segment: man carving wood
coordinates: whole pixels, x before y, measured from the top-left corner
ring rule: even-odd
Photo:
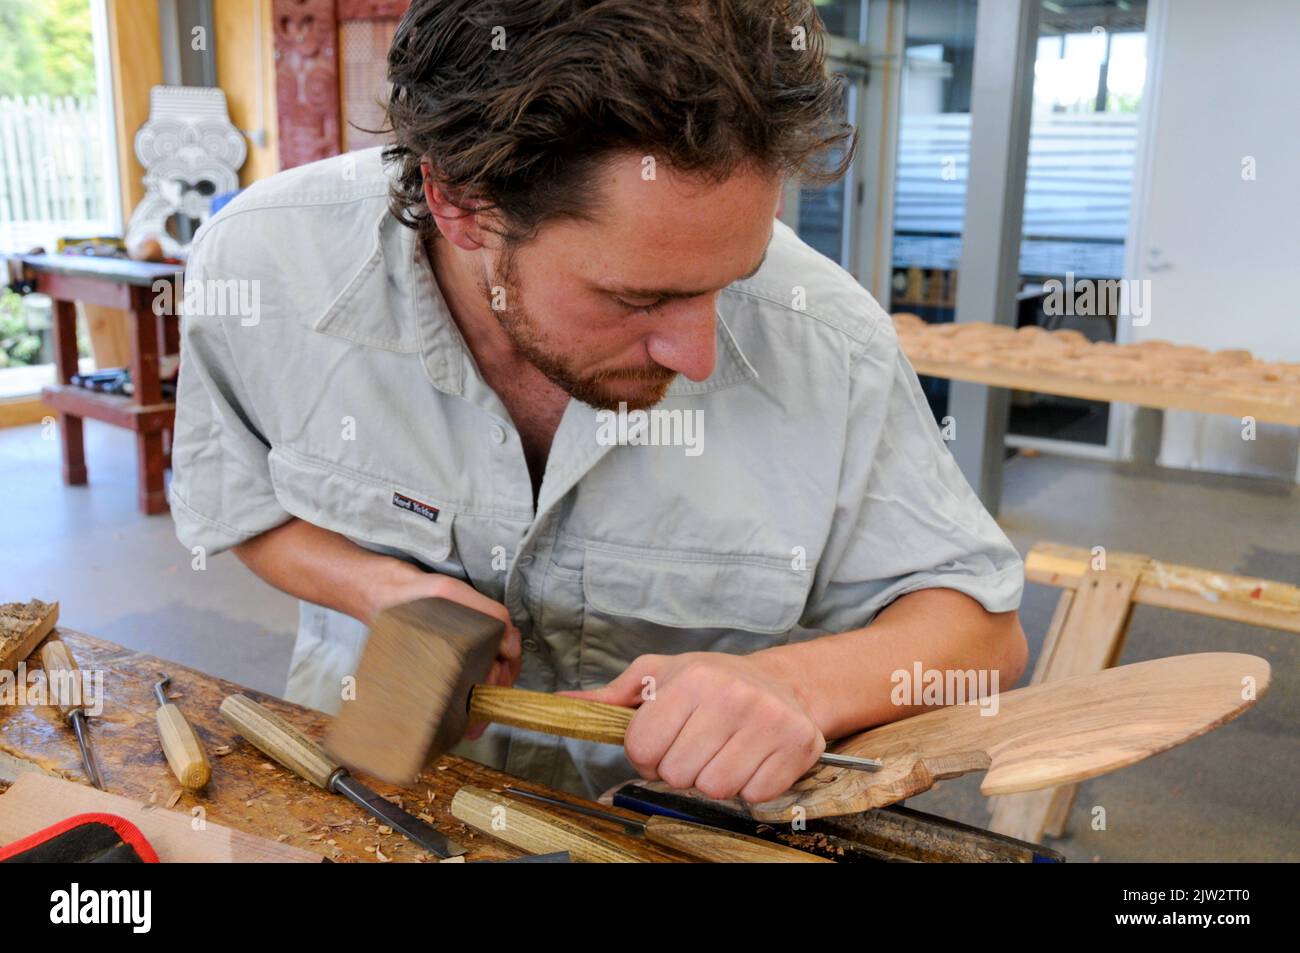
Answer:
[[[493,726],[458,751],[516,774],[589,795],[634,773],[716,796],[765,801],[786,789],[834,738],[918,711],[890,703],[892,672],[922,668],[995,671],[1006,689],[1022,674],[1027,647],[1016,614],[1023,586],[1022,561],[958,472],[884,311],[854,279],[774,219],[785,181],[834,182],[850,160],[853,132],[836,119],[840,91],[825,69],[822,29],[809,2],[647,4],[638,0],[414,0],[389,53],[391,146],[295,168],[250,187],[199,233],[186,280],[259,282],[259,316],[186,315],[171,502],[181,540],[210,552],[231,548],[260,577],[303,601],[287,697],[336,712],[361,651],[366,621],[385,606],[438,595],[500,618],[507,628],[489,681],[638,707],[623,750]],[[605,440],[608,414],[653,408],[693,415],[705,439],[696,447]]]

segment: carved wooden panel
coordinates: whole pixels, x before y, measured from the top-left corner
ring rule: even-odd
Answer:
[[[409,6],[410,0],[338,0],[337,10],[339,21],[366,20],[399,20]]]
[[[398,21],[409,6],[409,0],[272,0],[281,168],[286,169],[353,149],[365,148],[381,141],[381,137],[355,129],[350,123],[372,129],[380,127],[383,117],[387,50]]]
[[[281,169],[287,169],[340,153],[340,102],[338,56],[338,25],[335,0],[273,0],[272,11],[275,45],[277,102]]]

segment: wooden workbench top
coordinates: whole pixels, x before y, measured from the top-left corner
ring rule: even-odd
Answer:
[[[339,795],[329,794],[273,763],[231,729],[217,711],[224,697],[237,691],[251,697],[317,740],[323,738],[328,716],[190,669],[61,627],[56,630],[83,670],[103,673],[103,712],[89,724],[106,791],[187,814],[201,807],[209,821],[322,854],[335,861],[429,862],[437,859],[398,833],[380,835],[377,821]],[[441,759],[411,787],[401,788],[358,774],[374,791],[393,799],[469,849],[466,861],[520,857],[521,851],[462,825],[450,815],[451,798],[463,783],[493,789],[509,784],[578,803],[588,802],[449,755]],[[0,790],[21,771],[40,770],[66,779],[85,782],[76,738],[51,707],[4,705],[0,707]],[[194,727],[213,763],[212,780],[201,793],[183,793],[168,767],[160,747],[154,713],[159,705],[152,689],[161,671],[171,676],[170,695]],[[562,815],[649,861],[687,861],[687,857],[626,834],[620,826],[574,815]]]

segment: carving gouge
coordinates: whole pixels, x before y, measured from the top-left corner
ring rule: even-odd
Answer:
[[[340,794],[419,845],[441,858],[464,855],[466,848],[444,836],[428,824],[398,807],[358,782],[344,767],[333,761],[322,748],[279,717],[245,696],[237,694],[224,698],[219,711],[233,728],[264,753],[291,771],[330,793]]]
[[[643,820],[633,820],[602,810],[566,802],[513,787],[508,785],[504,790],[512,796],[526,798],[564,810],[598,818],[622,826],[626,832],[706,861],[727,863],[742,862],[769,863],[829,863],[833,861],[809,853],[742,834],[690,821],[654,815]]]
[[[159,673],[161,680],[153,686],[160,705],[155,714],[163,751],[167,761],[178,781],[186,790],[195,791],[202,789],[211,778],[211,766],[204,750],[192,727],[178,707],[169,701],[166,692],[171,680],[165,673]]]
[[[79,696],[79,669],[66,645],[59,640],[51,639],[42,646],[40,656],[46,675],[51,704],[58,709],[68,723],[72,726],[78,742],[85,772],[92,785],[103,790],[103,784],[98,770],[88,729],[87,717]]]

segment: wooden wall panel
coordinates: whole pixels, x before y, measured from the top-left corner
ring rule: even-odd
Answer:
[[[276,103],[276,70],[272,18],[272,0],[221,0],[213,5],[218,84],[226,94],[231,121],[241,129],[251,133],[261,127],[267,137],[261,146],[250,138],[248,142],[248,156],[240,172],[241,188],[279,171],[279,138]],[[258,48],[259,42],[261,67],[259,87]]]
[[[276,98],[281,168],[288,169],[339,153],[341,146],[341,113],[338,59],[338,23],[334,0],[272,0],[273,29],[276,55]]]
[[[118,160],[123,223],[129,221],[132,212],[145,193],[142,178],[145,172],[135,155],[134,137],[141,125],[148,119],[150,90],[163,82],[160,26],[156,3],[143,3],[138,0],[109,0],[106,5],[115,119],[114,131]]]

